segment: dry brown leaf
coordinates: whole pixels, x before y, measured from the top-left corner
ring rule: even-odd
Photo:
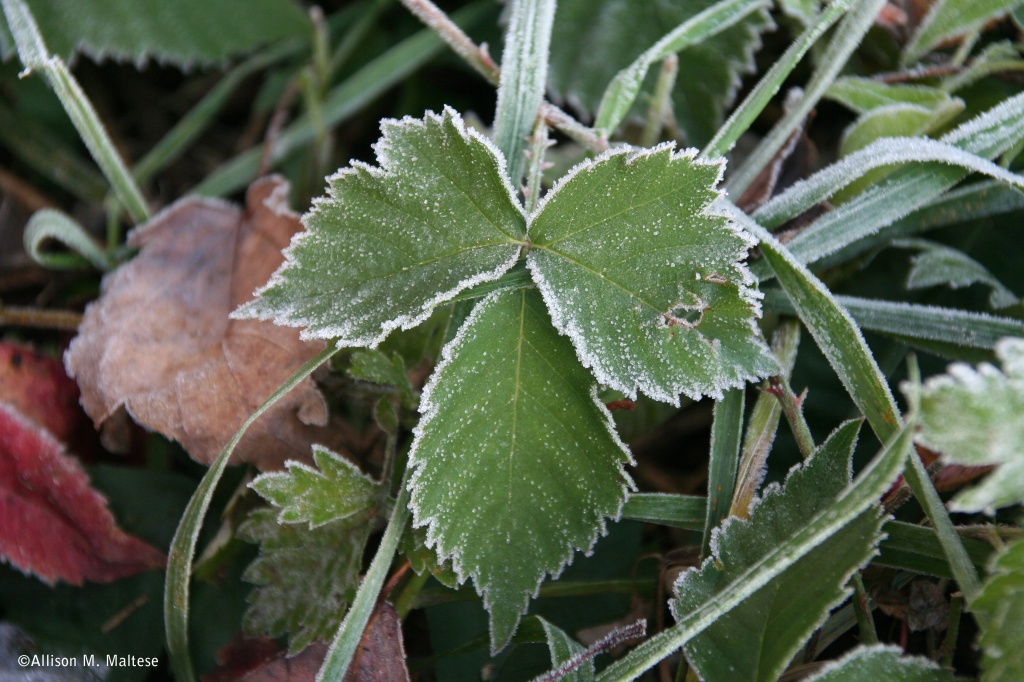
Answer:
[[[410,678],[406,664],[401,621],[395,609],[388,601],[380,600],[377,605],[365,629],[353,659],[344,678],[344,682],[408,682]]]
[[[202,676],[203,682],[314,682],[328,650],[327,645],[319,642],[312,644],[301,653],[291,658],[286,657],[285,652],[281,650],[273,652],[264,644],[267,640],[236,640],[217,653],[217,660],[221,667],[212,673]]]
[[[141,250],[137,257],[104,279],[101,297],[87,308],[82,324],[64,359],[70,375],[78,380],[85,410],[99,426],[123,405],[139,424],[180,442],[195,460],[209,464],[248,416],[294,371],[324,347],[322,342],[301,342],[298,331],[261,321],[229,319],[229,314],[252,295],[282,263],[281,251],[301,227],[298,216],[287,208],[287,182],[272,176],[256,181],[248,190],[245,212],[225,202],[198,198],[184,198],[129,235],[129,244]],[[247,461],[262,469],[280,468],[286,459],[310,460],[310,442],[329,442],[327,429],[314,427],[327,423],[326,401],[308,378],[256,422],[240,443],[231,462]]]

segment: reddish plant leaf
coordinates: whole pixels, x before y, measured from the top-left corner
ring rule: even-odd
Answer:
[[[397,613],[391,603],[381,600],[377,605],[362,636],[359,646],[344,678],[343,682],[409,682],[409,674],[406,664],[401,623]]]
[[[15,406],[23,415],[44,427],[62,442],[68,442],[70,436],[82,426],[84,417],[78,404],[79,394],[78,388],[74,381],[68,378],[61,363],[54,359],[37,353],[28,347],[6,342],[0,342],[0,400]]]
[[[130,235],[129,244],[142,249],[137,257],[104,280],[101,298],[87,308],[82,325],[65,358],[69,373],[80,382],[83,406],[98,426],[123,405],[137,422],[180,442],[195,460],[209,464],[244,421],[287,377],[323,348],[323,342],[301,342],[298,331],[261,321],[229,319],[229,314],[262,286],[282,262],[281,250],[301,227],[298,216],[286,207],[287,185],[281,178],[262,178],[249,187],[246,211],[222,202],[197,198],[182,199]],[[313,426],[327,423],[326,403],[313,382],[307,379],[259,420],[240,443],[232,462],[247,461],[262,469],[279,469],[286,459],[309,461],[311,441],[332,444],[327,430]]]
[[[49,584],[62,581],[79,586],[83,581],[106,582],[164,566],[165,557],[154,548],[118,528],[103,496],[92,488],[82,467],[51,434],[6,403],[0,403],[0,557],[26,573],[34,574]]]
[[[282,650],[278,649],[276,654],[268,658],[264,655],[268,652],[266,645],[260,643],[272,640],[236,640],[218,652],[217,661],[222,667],[210,674],[202,676],[203,682],[314,682],[327,652],[327,646],[322,643],[315,643],[296,656],[288,658]],[[246,656],[252,656],[248,662],[244,660]]]

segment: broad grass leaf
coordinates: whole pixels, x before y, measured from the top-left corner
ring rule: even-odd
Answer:
[[[631,483],[622,466],[632,459],[614,431],[609,414],[597,397],[593,379],[578,363],[570,343],[552,328],[541,297],[532,289],[496,292],[481,300],[449,346],[423,394],[421,419],[410,456],[412,507],[416,527],[427,527],[427,542],[442,560],[450,560],[461,581],[472,578],[490,613],[492,650],[505,647],[546,574],[558,575],[578,549],[588,551],[604,531],[608,517],[618,517]]]
[[[554,187],[531,221],[528,263],[559,331],[569,336],[583,364],[592,369],[598,380],[635,398],[638,392],[677,405],[680,393],[697,400],[704,395],[720,397],[725,390],[777,371],[777,365],[755,324],[760,312],[760,296],[743,261],[752,242],[712,206],[722,165],[694,160],[691,152],[676,153],[666,144],[645,152],[612,152],[580,165]]]
[[[1024,679],[1024,623],[1020,617],[1024,609],[1024,541],[1018,540],[1007,547],[992,563],[992,574],[982,586],[982,591],[970,606],[982,630],[978,640],[983,652],[981,681],[986,682],[996,682]]]
[[[330,196],[320,199],[303,219],[308,231],[295,240],[285,253],[286,261],[254,301],[237,310],[236,316],[271,320],[284,325],[305,327],[303,338],[338,339],[339,345],[375,347],[394,329],[414,327],[428,318],[435,307],[478,283],[497,279],[515,263],[525,234],[525,219],[506,174],[502,157],[484,137],[466,127],[456,112],[448,108],[440,115],[429,113],[422,119],[384,120],[381,138],[375,146],[380,168],[357,163],[329,178]]]
[[[552,38],[553,49],[548,81],[553,92],[583,111],[596,112],[606,88],[616,75],[674,27],[714,4],[717,0],[655,0],[639,3],[628,0],[563,0],[558,3]],[[699,146],[711,139],[739,87],[741,76],[754,70],[753,54],[760,46],[760,34],[772,24],[765,13],[759,11],[735,26],[697,45],[684,50],[679,54],[681,74],[700,74],[699,78],[679,78],[674,94],[674,114],[689,144]]]
[[[265,178],[254,183],[248,192],[246,211],[223,202],[192,198],[181,200],[129,235],[129,244],[142,250],[136,258],[105,278],[100,298],[87,308],[82,324],[65,357],[68,373],[80,383],[83,407],[99,426],[123,405],[137,422],[180,442],[195,460],[210,464],[248,416],[292,373],[323,348],[323,343],[301,341],[298,332],[259,321],[229,319],[229,314],[282,263],[281,250],[300,228],[298,217],[286,207],[287,185],[280,178]],[[309,460],[311,442],[332,443],[332,433],[318,426],[327,422],[327,407],[315,383],[307,379],[253,426],[241,441],[232,461],[247,461],[262,469],[279,468],[286,459]]]
[[[331,522],[367,513],[378,491],[378,484],[361,472],[356,466],[337,454],[321,446],[314,445],[313,450],[316,469],[300,462],[286,462],[287,472],[273,472],[260,475],[249,486],[281,510],[277,519],[282,523],[296,523],[307,522],[312,529]]]
[[[364,550],[371,528],[370,524],[342,520],[311,529],[304,525],[278,523],[276,510],[263,508],[253,511],[238,530],[238,538],[260,545],[260,556],[245,569],[242,579],[257,585],[248,598],[251,605],[244,616],[243,627],[247,635],[289,636],[289,655],[295,655],[317,640],[329,640],[337,630],[355,593]]]
[[[875,556],[883,517],[876,504],[799,558],[796,563],[686,645],[686,656],[701,678],[708,681],[776,680],[799,648],[849,592],[845,586],[851,574]],[[807,520],[829,509],[850,482],[851,459],[860,423],[848,422],[835,431],[808,462],[790,473],[783,488],[771,485],[753,507],[748,521],[732,518],[713,534],[713,555],[701,567],[682,574],[674,586],[677,597],[670,603],[677,621],[715,598],[718,593],[727,589],[751,567],[808,524]]]
[[[859,646],[836,661],[829,663],[826,668],[808,678],[806,682],[876,682],[880,680],[889,680],[893,682],[953,682],[956,678],[951,671],[942,669],[934,662],[926,658],[905,656],[903,651],[898,647],[890,645]]]
[[[48,431],[6,403],[0,402],[0,554],[1,560],[52,585],[59,581],[81,586],[84,581],[108,582],[150,570],[162,568],[165,562],[163,554],[145,542],[124,532],[118,527],[103,495],[93,489],[83,468]]]
[[[941,453],[943,461],[967,466],[1000,465],[979,484],[958,494],[949,505],[956,511],[994,513],[995,509],[1024,501],[1024,408],[1024,338],[1007,338],[996,344],[995,352],[1003,367],[1002,371],[987,363],[974,368],[961,364],[951,365],[947,374],[930,378],[921,389],[920,402],[921,431],[917,440],[927,447]],[[904,386],[904,393],[915,391],[914,387]]]
[[[176,0],[170,3],[159,0],[26,0],[48,45],[56,54],[68,60],[78,52],[96,59],[110,58],[142,65],[150,59],[183,67],[199,64],[217,64],[273,41],[306,38],[310,31],[308,19],[299,5],[291,0],[247,0],[243,12],[233,0]],[[6,22],[0,20],[0,30],[7,32]]]

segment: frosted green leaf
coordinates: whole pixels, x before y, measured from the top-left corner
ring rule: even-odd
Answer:
[[[925,446],[942,453],[943,461],[970,466],[1000,465],[977,485],[959,493],[949,505],[956,511],[994,513],[995,509],[1024,501],[1024,408],[1024,338],[1007,338],[996,344],[995,351],[1003,366],[1003,372],[990,364],[981,364],[976,369],[963,364],[950,365],[948,374],[930,378],[922,388],[920,397],[921,431],[917,439]],[[915,389],[904,385],[904,393]]]
[[[414,390],[407,376],[404,361],[399,353],[386,353],[380,349],[367,351],[357,351],[352,354],[348,375],[357,380],[392,387],[402,396],[404,404],[411,406],[415,401]]]
[[[935,663],[926,658],[905,656],[900,648],[892,645],[859,646],[840,659],[830,663],[823,669],[811,677],[807,678],[806,682],[877,682],[882,679],[891,682],[953,682],[956,678],[951,671],[942,669]]]
[[[850,591],[845,587],[850,575],[874,557],[881,535],[882,513],[875,504],[801,557],[795,563],[686,645],[686,656],[701,679],[711,681],[776,680],[800,647]],[[670,604],[677,622],[711,601],[743,577],[746,572],[807,525],[807,521],[828,510],[850,483],[851,458],[860,424],[849,421],[834,432],[807,463],[791,471],[783,488],[771,485],[753,507],[748,521],[732,517],[715,532],[712,545],[713,555],[699,568],[681,574],[674,587],[677,596]]]
[[[721,164],[694,160],[692,150],[675,154],[669,145],[641,152],[613,151],[576,167],[551,190],[531,222],[528,264],[551,312],[555,326],[570,337],[583,364],[592,369],[599,381],[633,397],[639,392],[677,405],[680,393],[695,399],[705,395],[721,397],[723,391],[777,371],[777,364],[754,323],[760,312],[760,296],[743,261],[752,241],[710,205],[718,196],[715,186],[721,175]]]
[[[557,576],[578,549],[589,552],[610,517],[617,518],[632,483],[622,467],[632,458],[615,433],[610,415],[598,398],[593,378],[579,365],[570,343],[552,328],[544,304],[534,289],[494,292],[479,303],[448,347],[422,395],[420,420],[410,455],[413,525],[427,528],[427,545],[434,546],[441,561],[450,560],[461,582],[471,577],[490,614],[492,650],[504,648],[546,574]]]
[[[249,486],[281,510],[277,519],[282,523],[295,523],[308,522],[310,528],[315,528],[331,522],[359,515],[365,520],[378,490],[378,484],[364,474],[352,463],[322,446],[314,445],[313,450],[315,464],[319,470],[298,462],[290,461],[286,463],[288,471],[261,474]]]
[[[1024,619],[1020,618],[1024,610],[1024,541],[1018,540],[1007,547],[993,562],[991,569],[992,574],[982,586],[982,591],[970,606],[979,624],[981,631],[978,641],[983,650],[981,682],[995,682],[1024,679]]]
[[[596,113],[605,90],[618,73],[629,66],[644,52],[665,36],[668,31],[715,4],[717,0],[559,0],[555,17],[549,81],[552,91],[578,109]],[[765,12],[758,11],[734,26],[679,53],[680,74],[673,94],[674,114],[690,145],[701,146],[714,135],[741,84],[741,76],[754,70],[753,54],[760,46],[760,34],[773,25]],[[645,91],[652,92],[654,78],[648,78]],[[682,77],[698,73],[700,77]]]
[[[919,58],[946,39],[966,34],[981,27],[988,21],[996,18],[1020,3],[1020,0],[939,0],[932,3],[929,11],[905,48],[903,58],[904,62],[909,63]]]
[[[293,524],[280,524],[273,509],[258,509],[251,513],[237,533],[241,539],[260,544],[260,556],[245,569],[243,579],[258,586],[248,595],[250,606],[243,619],[243,629],[250,636],[264,635],[276,637],[289,633],[289,654],[294,655],[315,641],[328,641],[337,630],[356,589],[363,551],[371,528],[370,524],[338,521],[313,529]]]
[[[957,99],[950,96],[948,92],[937,88],[915,84],[891,84],[867,78],[855,77],[844,77],[836,80],[825,93],[825,98],[833,100],[860,114],[864,114],[879,108],[896,105],[915,105],[931,110],[935,110],[946,107]]]
[[[338,339],[340,346],[377,346],[393,329],[413,327],[427,319],[435,307],[480,282],[496,280],[515,263],[525,232],[525,220],[504,170],[504,160],[487,140],[464,125],[459,114],[447,107],[441,115],[429,113],[422,119],[383,120],[382,136],[375,146],[380,168],[357,162],[328,179],[330,194],[315,201],[313,209],[302,218],[307,231],[297,236],[285,252],[285,262],[253,301],[236,310],[235,316],[274,320],[277,324],[304,327],[303,338]]]
[[[906,284],[908,289],[917,289],[940,285],[946,285],[954,289],[966,287],[976,283],[983,284],[991,288],[990,307],[999,308],[1014,305],[1019,302],[1019,298],[997,279],[984,266],[957,249],[923,239],[894,241],[894,246],[923,249],[920,253],[913,257]]]
[[[561,629],[543,618],[537,617],[544,631],[550,653],[552,670],[561,673],[564,665],[586,652],[585,647],[573,639]],[[590,658],[558,678],[566,682],[593,682],[595,673],[594,662]]]
[[[785,14],[798,20],[805,26],[810,26],[818,16],[821,9],[822,0],[779,0],[779,6]]]
[[[54,53],[68,60],[78,51],[98,60],[109,58],[142,64],[151,59],[180,66],[222,63],[231,57],[249,52],[266,43],[291,38],[302,39],[309,35],[309,21],[300,6],[291,0],[246,0],[243,12],[235,0],[177,0],[170,2],[159,0],[26,0],[48,45]],[[0,15],[0,27],[5,34],[8,28]],[[6,49],[3,55],[5,59],[11,55]]]

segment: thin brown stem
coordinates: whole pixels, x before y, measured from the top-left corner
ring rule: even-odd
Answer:
[[[74,331],[79,327],[82,317],[80,313],[68,310],[53,310],[27,307],[5,306],[0,303],[0,325],[7,326],[15,326]]]

